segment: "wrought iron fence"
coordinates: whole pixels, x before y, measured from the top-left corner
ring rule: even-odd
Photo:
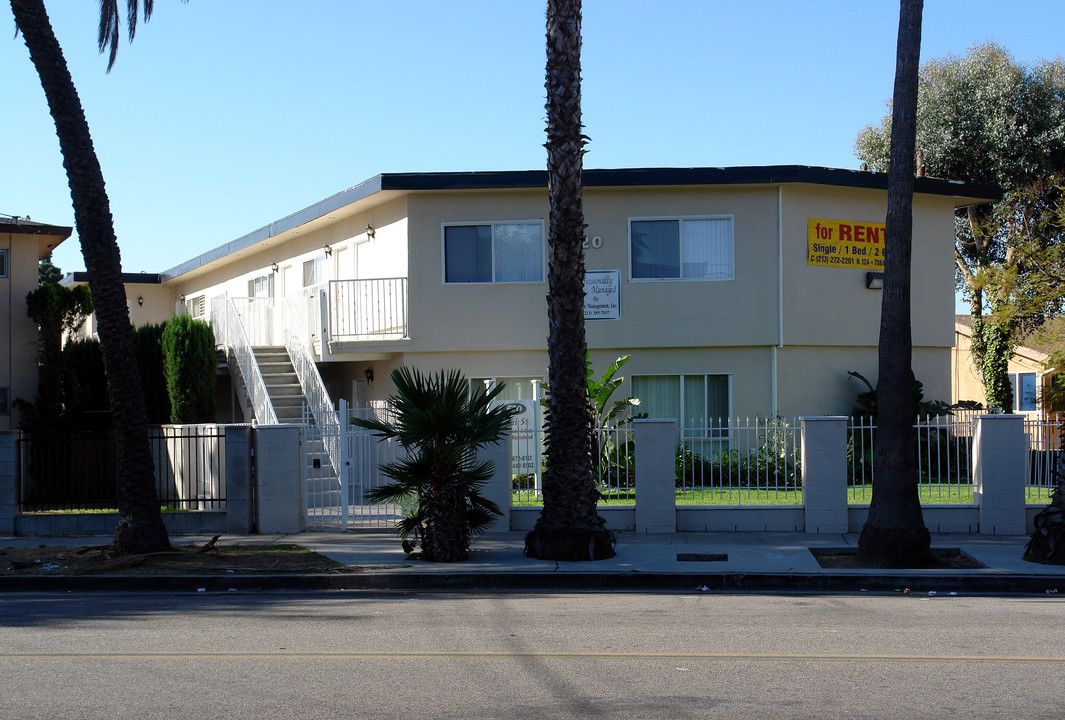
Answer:
[[[943,416],[923,419],[913,425],[913,434],[919,478],[919,490],[922,504],[969,504],[973,502],[972,489],[972,423],[967,417]],[[847,457],[848,466],[849,504],[865,504],[871,501],[875,471],[876,423],[873,417],[851,417],[849,422]]]
[[[677,472],[678,504],[711,505],[761,505],[802,504],[801,446],[798,420],[791,418],[716,418],[709,421],[694,421],[679,430],[680,444],[676,460]]]
[[[590,441],[593,473],[596,486],[602,496],[601,501],[610,504],[633,504],[635,500],[635,441],[632,426],[624,423],[618,426],[593,429]],[[542,503],[542,483],[546,460],[545,431],[526,422],[518,422],[511,429],[511,447],[514,505],[536,505]]]
[[[915,446],[919,475],[919,490],[922,504],[973,504],[973,418],[987,411],[955,411],[954,415],[921,420],[913,425]],[[1028,444],[1025,472],[1028,501],[1033,502],[1046,502],[1054,480],[1051,475],[1055,453],[1062,449],[1062,424],[1059,419],[1025,416],[1024,429]],[[853,504],[870,503],[874,478],[876,426],[872,418],[853,417],[850,422],[848,432],[849,501]]]
[[[23,434],[19,435],[19,511],[25,512],[117,509],[118,468],[113,432],[82,431],[34,437]],[[155,471],[156,487],[161,507],[172,510],[225,510],[225,450],[224,427],[214,425],[150,427],[149,436]]]

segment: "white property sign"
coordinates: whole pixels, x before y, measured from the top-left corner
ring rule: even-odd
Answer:
[[[620,270],[586,270],[584,281],[585,300],[584,305],[584,319],[589,320],[615,320],[620,319]]]

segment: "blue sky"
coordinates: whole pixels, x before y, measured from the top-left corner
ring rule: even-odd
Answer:
[[[86,111],[108,186],[125,271],[161,271],[382,172],[532,169],[544,167],[544,3],[540,0],[413,0],[399,1],[157,0],[152,22],[140,26],[134,44],[123,43],[111,74],[95,45],[98,4],[90,0],[47,0],[52,19]],[[687,0],[584,0],[583,109],[589,144],[585,167],[710,166],[793,164],[854,168],[853,140],[863,126],[881,119],[892,90],[898,2],[863,0],[796,2],[766,0],[743,3]],[[0,181],[0,213],[73,226],[73,214],[52,121],[23,40],[0,32],[5,170]],[[921,59],[961,53],[987,38],[999,42],[1023,62],[1062,55],[1065,3],[1055,0],[1004,4],[987,0],[927,0]],[[66,271],[84,269],[76,236],[59,248],[54,261]]]

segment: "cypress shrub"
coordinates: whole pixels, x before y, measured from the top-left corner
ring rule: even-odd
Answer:
[[[167,387],[171,409],[170,417],[172,423],[181,424],[213,421],[215,412],[216,353],[213,332],[208,324],[194,319],[187,315],[180,315],[167,322],[161,338]]]
[[[171,412],[164,361],[162,338],[167,322],[156,324],[147,324],[134,330],[134,341],[137,360],[141,375],[149,424],[164,424],[170,422]]]

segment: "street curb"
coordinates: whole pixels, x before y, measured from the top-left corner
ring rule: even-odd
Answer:
[[[805,573],[519,573],[415,573],[411,572],[225,576],[169,575],[0,576],[0,593],[15,592],[193,592],[345,590],[389,591],[590,591],[803,592],[840,592],[844,593],[909,591],[915,594],[965,593],[970,594],[1065,594],[1065,576],[989,573],[948,574],[904,571],[873,575],[847,572]]]

